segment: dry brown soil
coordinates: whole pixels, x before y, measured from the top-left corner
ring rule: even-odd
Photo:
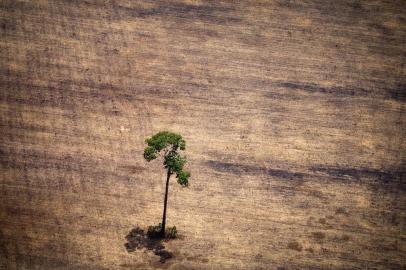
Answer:
[[[406,269],[405,95],[406,89],[406,2],[402,0],[380,1],[331,0],[249,1],[134,1],[128,0],[90,1],[0,0],[0,269],[293,269]],[[187,141],[188,168],[192,173],[190,188],[182,188],[173,180],[170,187],[168,225],[177,227],[181,238],[163,244],[175,256],[163,263],[152,252],[127,252],[125,236],[137,225],[143,227],[158,223],[161,217],[165,172],[159,162],[146,163],[142,156],[145,138],[163,129],[181,133]]]

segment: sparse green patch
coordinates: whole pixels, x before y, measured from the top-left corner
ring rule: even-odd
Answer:
[[[177,238],[177,231],[176,226],[172,226],[174,227],[168,227],[166,230],[165,234],[165,238],[169,239],[173,239]]]
[[[162,237],[161,233],[162,229],[162,224],[160,223],[157,225],[153,225],[148,227],[147,232],[147,236],[151,239],[161,238]],[[170,239],[175,239],[177,236],[177,231],[176,226],[172,226],[174,227],[170,227],[166,228],[165,233],[165,237],[163,238]]]
[[[161,236],[162,224],[160,223],[157,225],[152,225],[148,227],[147,232],[147,236],[151,239],[160,238]]]

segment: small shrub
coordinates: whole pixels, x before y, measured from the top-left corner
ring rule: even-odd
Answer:
[[[137,227],[131,230],[127,237],[136,237],[140,235],[143,235],[144,233],[144,232],[141,228],[137,226]]]
[[[153,225],[148,227],[147,234],[147,236],[151,239],[161,238],[162,236],[161,237],[162,224],[160,223],[157,225]],[[174,227],[170,227],[166,228],[165,233],[165,238],[168,239],[175,239],[177,236],[177,231],[176,226],[172,226]]]
[[[165,237],[169,239],[175,239],[177,236],[177,231],[176,226],[171,227],[167,228],[165,233]]]
[[[155,238],[160,238],[161,236],[160,231],[161,233],[162,225],[160,222],[158,225],[156,225],[148,226],[147,235],[148,237],[152,239]]]

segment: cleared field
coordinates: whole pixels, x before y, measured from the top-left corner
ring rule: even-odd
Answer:
[[[0,269],[346,269],[406,269],[406,246],[405,111],[406,1],[173,1],[31,1],[1,0],[0,8]],[[162,212],[165,172],[159,162],[146,163],[142,156],[145,138],[161,130],[177,131],[187,140],[187,169],[191,171],[190,187],[184,190],[172,180],[169,197],[168,226],[177,225],[181,238],[164,244],[175,257],[163,263],[151,252],[127,252],[125,236],[137,225],[143,227],[160,222]]]

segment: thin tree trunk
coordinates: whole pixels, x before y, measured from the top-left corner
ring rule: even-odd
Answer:
[[[168,197],[169,181],[171,174],[169,169],[168,168],[167,177],[166,186],[164,202],[164,208],[162,222],[162,226],[160,234],[161,234],[161,237],[164,237],[165,235],[166,218],[167,202]]]

